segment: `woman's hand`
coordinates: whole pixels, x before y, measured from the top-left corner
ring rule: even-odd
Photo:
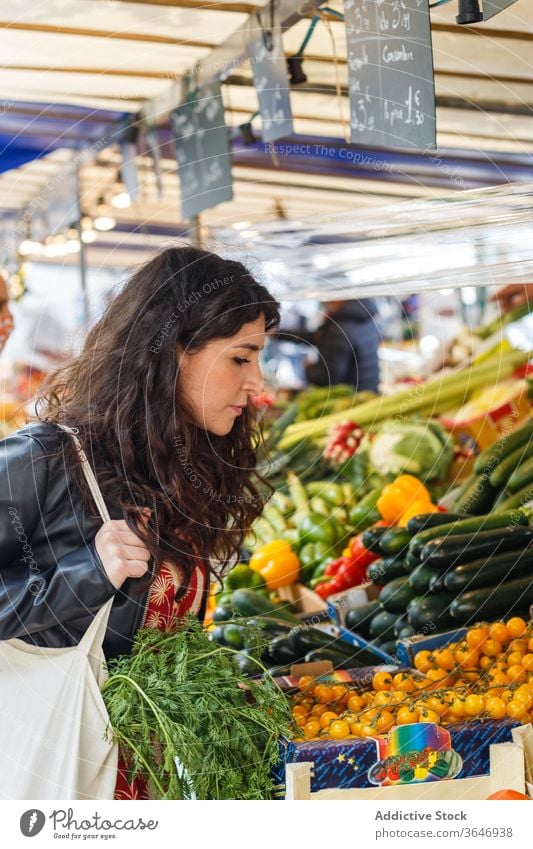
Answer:
[[[109,580],[118,590],[127,578],[140,578],[148,571],[148,563],[151,556],[148,550],[138,536],[130,530],[125,520],[112,520],[103,524],[95,538],[95,546]]]

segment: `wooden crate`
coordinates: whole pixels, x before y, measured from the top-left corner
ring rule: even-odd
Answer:
[[[512,789],[533,796],[532,772],[533,768],[533,730],[530,724],[513,730],[513,742],[495,744],[490,746],[490,775],[407,785],[399,785],[384,787],[344,789],[332,788],[311,792],[311,780],[314,766],[313,762],[301,762],[286,765],[286,800],[360,800],[393,801],[483,800],[493,793],[505,789]]]

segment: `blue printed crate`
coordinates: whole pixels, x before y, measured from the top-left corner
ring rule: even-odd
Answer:
[[[432,635],[416,635],[412,637],[403,639],[397,642],[397,656],[402,665],[413,667],[414,663],[414,657],[417,652],[424,650],[432,651],[447,645],[453,642],[459,642],[464,639],[467,632],[467,628],[460,628],[455,630]]]

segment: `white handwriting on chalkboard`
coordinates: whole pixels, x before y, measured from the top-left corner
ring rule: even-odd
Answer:
[[[360,70],[363,67],[369,63],[369,57],[365,43],[362,46],[361,54],[357,56],[350,55],[349,60],[348,60],[350,69],[354,71]]]
[[[408,50],[402,42],[401,47],[391,48],[387,44],[383,47],[382,56],[384,63],[389,64],[399,62],[409,62],[414,60],[414,54],[413,50]]]

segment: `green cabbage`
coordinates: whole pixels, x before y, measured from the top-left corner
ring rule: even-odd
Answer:
[[[452,440],[443,428],[437,422],[419,419],[399,422],[392,420],[383,423],[373,437],[366,437],[360,449],[367,454],[370,467],[388,480],[402,473],[412,474],[423,480],[445,479],[449,473],[454,453]]]

